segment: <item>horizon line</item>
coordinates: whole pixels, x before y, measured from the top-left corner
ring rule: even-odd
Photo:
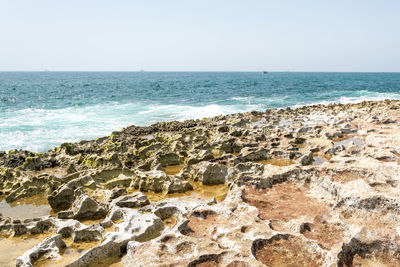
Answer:
[[[220,72],[233,73],[235,72],[240,73],[260,73],[264,72],[271,73],[400,73],[400,71],[317,71],[313,70],[295,71],[286,70],[284,71],[277,71],[271,70],[273,71],[261,70],[257,71],[237,70],[50,70],[44,69],[46,70],[0,70],[0,72],[133,72],[138,73],[153,72],[153,73],[158,72],[165,72],[163,73],[172,72],[180,73],[188,72],[211,73],[216,73]]]

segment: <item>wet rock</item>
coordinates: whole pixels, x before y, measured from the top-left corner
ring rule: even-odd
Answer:
[[[290,139],[294,138],[293,133],[288,133],[284,135],[284,137]]]
[[[157,193],[163,192],[163,191],[167,189],[168,185],[169,185],[170,179],[163,171],[153,170],[155,171],[141,172],[137,171],[134,177],[133,183],[133,187],[140,190],[141,191],[146,192],[151,191]]]
[[[223,126],[222,126],[218,128],[218,132],[225,133],[229,131],[229,127],[225,125]]]
[[[171,182],[168,188],[168,194],[179,193],[184,193],[187,191],[193,190],[193,186],[187,181],[179,179],[180,178],[174,178]]]
[[[312,152],[311,152],[308,154],[303,156],[300,160],[301,165],[305,166],[306,165],[310,165],[312,164],[314,160]]]
[[[38,170],[43,169],[43,164],[40,158],[41,157],[36,156],[30,157],[30,156],[25,158],[25,161],[21,167],[22,169],[27,170]]]
[[[40,243],[31,249],[27,251],[21,256],[17,258],[16,262],[16,266],[20,267],[29,266],[33,266],[35,262],[41,258],[42,256],[46,255],[47,258],[51,258],[58,257],[60,250],[66,247],[66,245],[62,239],[60,235],[55,235],[44,240]]]
[[[117,187],[129,187],[132,182],[132,177],[122,174],[121,174],[116,177],[112,179],[107,181],[105,185],[106,188],[111,189]]]
[[[163,167],[173,165],[178,165],[182,163],[183,159],[177,154],[172,152],[167,152],[169,153],[162,153],[157,156],[157,160],[161,163]]]
[[[73,189],[67,186],[63,186],[60,190],[52,193],[48,198],[49,203],[53,210],[62,210],[69,209],[74,201],[75,200],[75,196],[74,191]]]
[[[380,122],[383,124],[388,124],[397,123],[397,120],[395,120],[387,118],[388,119],[384,119]]]
[[[117,256],[121,256],[122,252],[125,251],[129,241],[145,242],[159,236],[164,228],[164,225],[161,219],[153,214],[141,214],[134,210],[128,212],[123,210],[124,221],[119,228],[119,232],[111,232],[106,235],[104,241],[98,246],[92,248],[83,253],[78,259],[68,265],[69,267],[88,266],[93,266],[104,262],[108,258]]]
[[[221,140],[219,142],[219,149],[224,152],[227,153],[233,153],[240,152],[240,151],[243,147],[243,145],[238,142],[235,138],[229,138],[231,139]]]
[[[67,174],[71,174],[77,172],[77,171],[73,164],[69,164],[66,168],[65,170]]]
[[[240,163],[234,166],[234,168],[230,168],[228,174],[228,181],[233,181],[238,184],[242,185],[248,181],[253,179],[254,181],[255,177],[260,177],[264,172],[265,168],[263,164],[247,162],[243,163]]]
[[[139,208],[147,205],[151,203],[150,202],[147,197],[147,196],[140,192],[137,192],[132,195],[123,196],[113,201],[114,204],[120,207],[133,208]]]
[[[296,139],[295,137],[294,143],[297,144],[302,144],[307,140],[305,138],[297,137]]]
[[[246,161],[254,161],[252,162],[266,160],[268,156],[268,150],[267,150],[263,148],[245,148],[240,152],[242,153],[238,156],[237,161],[245,162]]]
[[[123,195],[127,194],[127,190],[124,188],[113,188],[109,197],[109,200],[112,200],[117,198]]]
[[[325,134],[328,139],[340,138],[344,137],[343,136],[342,132],[328,132]]]
[[[72,219],[74,215],[73,211],[69,210],[67,211],[62,211],[57,214],[57,217],[60,219]]]
[[[89,220],[87,219],[93,220],[103,218],[107,215],[107,207],[103,204],[99,204],[97,201],[85,194],[82,194],[75,200],[72,206],[71,211],[74,213],[73,218],[77,220]]]
[[[229,133],[231,136],[239,137],[243,135],[243,130],[241,129],[237,129],[237,128],[235,129]]]
[[[181,218],[182,217],[182,213],[177,207],[169,205],[172,203],[165,203],[165,205],[160,206],[162,207],[157,207],[154,212],[154,214],[163,220],[173,217],[177,218]]]
[[[200,181],[205,185],[211,185],[224,184],[226,180],[226,177],[228,173],[227,171],[227,167],[221,164],[215,163],[203,162],[201,163],[196,165],[192,170],[192,179],[196,181]]]
[[[97,225],[93,225],[84,228],[78,229],[75,230],[72,235],[73,241],[74,242],[84,242],[101,241],[103,237],[102,236],[102,232],[103,234],[104,230],[101,226]]]
[[[357,130],[352,128],[351,125],[346,125],[345,127],[340,129],[341,133],[344,134],[348,134],[352,133],[357,132]]]
[[[63,238],[67,238],[71,237],[75,230],[81,229],[85,227],[88,227],[78,221],[74,220],[63,220],[57,222],[57,229],[56,233],[59,234],[61,234]]]
[[[312,127],[309,127],[305,126],[307,127],[302,127],[297,130],[298,133],[304,133],[312,131]]]
[[[336,146],[329,150],[328,153],[333,153],[331,154],[336,155],[340,153],[341,152],[346,150],[346,147],[343,145],[336,145]]]
[[[10,150],[6,155],[4,151],[4,155],[0,158],[0,162],[1,166],[12,168],[15,168],[24,164],[26,158],[29,157],[35,157],[35,154],[29,151],[23,150]]]
[[[197,154],[199,155],[195,155],[187,160],[186,159],[186,164],[189,165],[197,164],[198,163],[202,161],[208,161],[214,159],[214,157],[212,153],[210,151],[206,150],[202,150]]]

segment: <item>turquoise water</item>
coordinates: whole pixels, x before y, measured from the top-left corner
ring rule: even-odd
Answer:
[[[113,131],[129,125],[148,125],[159,121],[180,120],[207,117],[224,114],[254,110],[263,110],[267,108],[305,105],[309,104],[338,102],[345,103],[366,100],[400,99],[400,73],[270,73],[263,75],[259,73],[227,73],[142,72],[0,72],[0,150],[19,148],[40,152],[45,151],[64,142],[71,142],[108,135]]]

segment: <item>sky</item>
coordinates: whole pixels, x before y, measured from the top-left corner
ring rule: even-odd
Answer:
[[[203,0],[199,1],[181,0],[83,0],[0,0],[0,71],[137,71],[142,69],[148,71],[355,71],[400,72],[400,0],[280,0],[273,1],[241,0]]]

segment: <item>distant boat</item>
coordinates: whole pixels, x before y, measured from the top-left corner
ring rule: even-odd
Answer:
[[[264,75],[269,73],[267,71],[263,71],[262,74]]]

